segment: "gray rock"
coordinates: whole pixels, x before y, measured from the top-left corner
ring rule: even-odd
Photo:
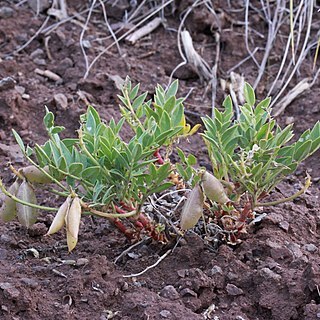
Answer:
[[[51,1],[47,0],[28,0],[28,4],[31,9],[35,12],[38,13],[38,12],[40,13],[48,9],[51,5]]]
[[[45,66],[47,64],[45,60],[45,59],[38,58],[34,58],[33,61],[36,65],[43,66]]]
[[[13,9],[9,7],[4,6],[0,8],[0,18],[4,18],[4,19],[12,17],[14,13],[14,10]]]
[[[30,54],[30,56],[32,59],[37,58],[43,58],[45,53],[44,54],[44,50],[43,50],[39,48],[35,50]]]
[[[214,265],[210,271],[210,274],[213,275],[218,274],[216,273],[221,274],[223,274],[222,268],[216,265],[215,266]]]
[[[0,260],[2,260],[6,259],[7,255],[7,252],[9,252],[5,249],[1,249],[0,247]]]
[[[175,300],[179,299],[179,294],[175,288],[171,285],[166,285],[160,292],[160,296],[171,300]]]
[[[232,284],[227,284],[226,289],[227,293],[232,296],[242,295],[243,294],[243,290]]]
[[[9,299],[15,300],[19,298],[20,294],[19,290],[17,289],[11,284],[7,282],[3,282],[5,283],[0,283],[0,287],[3,291],[5,297]]]
[[[318,249],[316,245],[312,244],[305,244],[303,247],[303,249],[309,252],[314,253],[317,251],[318,251]]]
[[[192,290],[188,288],[185,288],[180,291],[180,295],[183,297],[186,296],[190,296],[197,297],[197,293]]]
[[[264,268],[262,268],[259,273],[260,273],[261,276],[266,279],[271,279],[277,282],[279,282],[281,280],[282,276],[276,273],[270,269],[266,267]]]
[[[160,311],[160,316],[163,318],[168,318],[171,314],[172,313],[168,310],[164,310]]]
[[[16,82],[13,78],[9,77],[7,77],[0,80],[0,91],[4,91],[9,89],[13,89],[15,86]]]
[[[28,278],[21,278],[21,282],[29,287],[33,289],[36,289],[37,288],[39,284],[36,280]]]

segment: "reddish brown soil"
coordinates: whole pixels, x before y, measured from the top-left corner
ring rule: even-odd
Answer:
[[[306,194],[290,203],[266,209],[267,217],[260,223],[250,228],[243,242],[234,248],[222,243],[214,250],[195,234],[189,233],[176,249],[157,266],[141,276],[126,278],[122,276],[143,271],[169,249],[154,243],[146,243],[134,249],[115,264],[113,260],[131,245],[106,220],[85,218],[83,222],[78,246],[70,255],[67,251],[64,232],[48,237],[44,237],[53,215],[43,212],[37,224],[28,231],[15,222],[0,225],[0,319],[101,319],[145,320],[160,319],[278,320],[301,319],[310,320],[320,318],[320,260],[319,251],[320,215],[319,186],[320,176],[319,151],[300,167],[296,175],[288,178],[271,197],[289,196],[297,191],[306,169],[312,174],[313,184]],[[16,8],[17,1],[0,1],[0,7],[11,7],[13,12],[0,20],[0,79],[11,76],[30,98],[13,88],[0,92],[0,143],[11,146],[9,150],[2,146],[0,153],[1,173],[7,185],[12,181],[5,164],[10,160],[18,167],[24,162],[15,151],[11,128],[17,129],[27,143],[42,143],[47,138],[42,124],[45,104],[56,114],[57,123],[66,127],[66,134],[74,135],[78,125],[78,115],[85,111],[86,105],[77,92],[81,90],[104,118],[119,117],[117,90],[108,75],[130,76],[134,82],[141,82],[142,89],[152,91],[157,83],[168,84],[170,72],[182,61],[177,48],[175,29],[179,26],[179,13],[167,12],[167,30],[162,27],[134,46],[121,42],[122,58],[114,47],[99,59],[87,79],[83,80],[85,65],[79,44],[80,26],[71,22],[65,23],[50,33],[48,48],[51,58],[45,48],[45,36],[41,34],[17,55],[9,55],[33,36],[47,16],[44,12],[36,16],[26,3]],[[217,1],[216,9],[230,18],[223,20],[221,39],[222,47],[219,75],[224,78],[228,69],[247,56],[243,38],[244,28],[232,21],[243,21],[243,12],[230,10],[226,1]],[[289,105],[280,120],[283,124],[288,116],[294,117],[296,133],[300,133],[320,119],[319,98],[319,80],[311,90]],[[185,95],[194,88],[185,105],[188,110],[201,115],[210,113],[211,97],[190,67],[183,67],[177,75],[180,79],[180,94]],[[199,7],[197,14],[192,14],[186,24],[195,38],[195,44],[210,64],[214,61],[214,40],[211,30],[212,22]],[[93,15],[86,37],[93,46],[86,51],[91,61],[97,52],[111,43],[110,39],[98,43],[93,40],[103,36],[106,28],[101,11],[97,10]],[[201,165],[208,165],[208,160],[200,137],[193,137],[183,148],[192,151],[199,157]],[[36,68],[52,70],[64,80],[57,83],[35,73]],[[250,60],[238,69],[250,81],[255,78],[256,69]],[[88,2],[68,1],[70,14],[87,8]],[[60,92],[68,98],[68,108],[63,108],[52,98]],[[256,22],[256,29],[263,34],[266,30],[257,13],[252,12]],[[110,22],[117,22],[124,13],[121,9],[110,12]],[[269,74],[276,72],[278,43],[272,56],[275,60],[268,70]],[[42,204],[55,205],[57,199],[41,194]],[[264,77],[257,97],[262,98],[269,81]],[[304,70],[311,75],[312,56],[307,56]],[[242,1],[233,1],[235,8],[241,8]],[[190,120],[196,123],[200,118],[190,116]],[[218,104],[222,102],[222,94],[218,92]],[[44,50],[37,55],[33,52],[38,49]],[[52,17],[47,26],[56,22]]]

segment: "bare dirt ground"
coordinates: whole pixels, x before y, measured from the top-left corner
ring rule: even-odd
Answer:
[[[159,244],[147,242],[132,250],[115,264],[114,260],[131,244],[105,220],[86,218],[82,226],[78,247],[68,255],[63,231],[51,237],[43,237],[54,216],[43,211],[38,222],[28,232],[16,222],[0,223],[0,319],[105,319],[150,320],[154,319],[279,320],[301,319],[310,320],[320,318],[320,259],[319,252],[320,218],[320,152],[309,159],[272,194],[272,199],[296,193],[307,169],[313,177],[313,185],[307,192],[293,202],[266,209],[267,217],[251,228],[242,243],[233,247],[221,243],[213,250],[200,238],[190,231],[171,255],[167,256],[159,265],[138,277],[122,277],[143,270],[155,262],[168,248]],[[131,77],[133,82],[140,82],[142,89],[152,93],[156,84],[168,85],[171,72],[182,60],[177,47],[177,32],[182,14],[194,1],[178,1],[164,9],[165,24],[133,45],[120,40],[121,57],[115,45],[98,60],[85,80],[86,65],[79,41],[88,11],[78,18],[57,25],[57,18],[47,16],[47,8],[41,9],[38,15],[26,2],[0,0],[0,79],[11,76],[16,83],[0,90],[0,153],[1,175],[7,185],[13,180],[6,165],[9,160],[21,167],[25,160],[19,155],[11,131],[12,127],[20,133],[26,143],[42,143],[47,139],[42,121],[45,105],[55,113],[57,123],[66,127],[66,135],[75,135],[80,114],[86,110],[86,100],[96,107],[104,119],[119,118],[117,92],[112,76]],[[211,66],[214,62],[216,51],[215,35],[218,28],[217,21],[221,23],[218,78],[229,79],[228,70],[248,56],[244,39],[244,10],[242,1],[213,1],[220,20],[215,20],[204,5],[193,9],[184,24],[192,35],[196,48]],[[173,76],[180,79],[180,96],[189,94],[186,104],[189,121],[199,123],[200,116],[211,113],[211,92],[190,66],[183,66]],[[280,116],[281,124],[294,120],[297,135],[320,119],[319,94],[319,79],[311,88],[292,102]],[[107,28],[100,6],[93,11],[84,37],[86,55],[90,61],[113,41],[112,37],[106,38]],[[287,23],[271,52],[265,72],[258,88],[258,99],[264,98],[279,67],[282,49],[285,45],[289,28]],[[267,33],[267,26],[259,11],[249,9],[253,40],[263,47]],[[110,25],[119,24],[131,9],[129,1],[114,1],[114,6],[105,1]],[[210,165],[201,138],[195,136],[183,144],[183,148],[198,155],[201,165]],[[312,66],[315,50],[311,50],[293,80],[294,85],[305,77],[313,77]],[[253,60],[249,59],[235,70],[249,82],[256,78],[257,70]],[[73,1],[68,2],[69,17],[90,7],[89,1]],[[54,81],[35,72],[36,68],[55,72],[62,79]],[[42,205],[55,204],[59,199],[43,194],[38,197]],[[216,103],[220,106],[224,94],[218,89]],[[320,27],[318,23],[311,28],[311,35],[315,36]],[[33,41],[23,49],[18,49],[35,36]],[[256,57],[261,62],[263,50],[257,52]],[[48,20],[41,32],[35,35],[47,18]],[[146,10],[154,4],[150,2],[144,5]],[[67,100],[67,104],[61,103],[61,95]]]

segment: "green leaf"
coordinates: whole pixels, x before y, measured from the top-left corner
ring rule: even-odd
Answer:
[[[52,128],[51,133],[52,134],[57,134],[63,131],[64,129],[65,131],[65,127],[61,126],[56,126]]]
[[[82,177],[84,180],[88,180],[95,181],[100,178],[101,174],[101,167],[99,166],[92,166],[87,168],[82,171]]]
[[[167,99],[176,95],[177,94],[179,83],[177,78],[175,81],[174,80],[168,89],[167,88],[166,95],[166,99]]]
[[[132,108],[135,110],[137,110],[139,106],[141,106],[145,100],[147,96],[148,92],[145,92],[135,99],[132,105]]]
[[[140,86],[139,82],[131,91],[129,94],[129,98],[131,101],[134,100],[138,93]]]
[[[25,153],[25,147],[23,141],[18,133],[13,129],[12,130],[13,134],[22,152]]]
[[[197,164],[197,159],[194,155],[190,154],[189,156],[188,154],[187,160],[187,164],[191,166],[193,166]]]
[[[254,106],[256,98],[255,99],[255,94],[254,90],[250,84],[246,83],[245,82],[244,89],[244,96],[247,103],[252,107]]]
[[[296,149],[295,150],[293,157],[294,159],[295,160],[299,162],[305,159],[308,155],[310,151],[312,145],[312,141],[311,140],[307,140],[309,141],[306,141],[300,146]]]
[[[45,107],[46,113],[46,115],[45,115],[43,120],[44,124],[47,129],[51,129],[54,125],[54,115],[53,113],[49,111],[47,107]]]
[[[163,191],[168,189],[174,185],[174,184],[170,182],[167,182],[163,183],[163,184],[151,189],[148,193],[150,194],[159,193]]]
[[[75,176],[80,177],[81,177],[81,175],[83,168],[83,164],[78,162],[75,162],[71,164],[68,169],[69,173]]]
[[[32,147],[31,149],[29,146],[28,146],[27,146],[26,150],[26,154],[29,158],[33,153]]]

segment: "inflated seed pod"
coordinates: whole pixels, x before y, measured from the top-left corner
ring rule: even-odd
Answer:
[[[77,244],[79,228],[80,224],[81,216],[81,203],[79,198],[75,197],[72,201],[70,208],[67,213],[65,218],[67,233],[67,243],[69,252],[73,250]]]
[[[20,223],[24,226],[28,228],[36,222],[38,214],[38,210],[37,209],[17,202],[17,216]],[[33,189],[27,181],[23,181],[19,187],[17,192],[16,197],[28,203],[36,204],[36,197],[35,193]]]
[[[224,188],[221,182],[215,177],[211,174],[205,171],[202,177],[202,186],[206,196],[210,200],[218,203],[221,204],[228,203],[226,202],[230,201],[228,197],[225,192]]]
[[[180,219],[180,225],[181,229],[186,230],[187,230],[194,227],[199,220],[202,215],[204,202],[204,196],[201,187],[197,184],[192,190],[188,197],[188,198],[183,208]]]
[[[50,235],[55,233],[59,231],[63,226],[65,222],[65,218],[70,208],[70,205],[72,200],[70,196],[68,196],[64,203],[61,205],[51,224],[51,225],[46,235]]]
[[[41,183],[43,184],[52,182],[51,178],[50,178],[47,176],[40,170],[35,166],[33,165],[31,165],[21,169],[22,172],[25,177],[29,182],[34,183]],[[48,174],[49,172],[49,168],[50,167],[47,166],[43,167],[43,171],[44,169]]]
[[[18,203],[12,199],[8,196],[5,196],[2,207],[1,206],[0,213],[0,217],[4,222],[8,222],[12,220],[16,217],[17,213],[16,204]],[[16,194],[20,185],[20,184],[17,180],[9,187],[8,192],[13,195],[17,195]]]

